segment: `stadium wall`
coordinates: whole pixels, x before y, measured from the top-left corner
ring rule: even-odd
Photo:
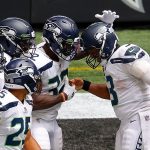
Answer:
[[[100,13],[105,9],[109,10],[110,9],[117,12],[121,17],[118,21],[121,22],[133,22],[137,21],[144,22],[149,22],[150,20],[150,11],[149,7],[150,5],[150,1],[146,0],[112,0],[114,1],[106,0],[76,0],[72,1],[68,0],[56,0],[58,1],[52,0],[11,0],[13,1],[7,0],[2,0],[1,2],[0,15],[0,20],[5,18],[8,17],[13,16],[20,17],[27,20],[31,23],[36,24],[43,24],[47,18],[51,17],[51,16],[60,14],[61,15],[65,15],[74,19],[76,22],[81,23],[86,23],[95,21],[94,14],[96,13]]]
[[[77,93],[71,100],[64,103],[62,105],[59,111],[57,119],[58,119],[59,124],[62,128],[63,133],[64,145],[63,150],[114,150],[115,140],[115,136],[119,126],[120,122],[116,117],[116,116],[111,105],[111,102],[108,100],[101,99],[91,94],[87,93]]]

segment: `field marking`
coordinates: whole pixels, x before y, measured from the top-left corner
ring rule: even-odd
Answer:
[[[90,71],[94,70],[98,71],[102,71],[102,67],[98,67],[94,69],[93,69],[89,67],[69,67],[69,71]]]
[[[115,114],[110,100],[105,100],[98,97],[92,94],[88,93],[76,93],[74,97],[70,100],[63,103],[62,104],[58,112],[58,114],[57,118],[60,119],[82,119],[89,118],[87,119],[94,118],[116,118],[116,116]]]

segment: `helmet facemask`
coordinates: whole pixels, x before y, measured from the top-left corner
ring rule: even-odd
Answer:
[[[16,57],[16,58],[21,56],[22,55],[26,56],[24,57],[28,57],[30,58],[34,55],[36,47],[35,44],[35,32],[33,31],[29,33],[25,34],[17,35],[16,31],[13,29],[8,27],[2,26],[0,27],[1,35],[1,42],[4,46],[5,50],[6,48],[6,53],[12,57]],[[28,52],[31,48],[32,50],[29,54]]]
[[[86,62],[91,68],[95,69],[97,66],[98,68],[98,66],[101,62],[102,48],[102,47],[104,40],[104,35],[100,33],[96,33],[98,34],[95,34],[94,38],[95,36],[95,38],[98,42],[97,48],[96,46],[92,46],[85,51],[89,51],[89,54],[86,58]],[[86,48],[87,47],[83,48],[86,49]]]
[[[18,47],[20,47],[20,55],[22,55],[28,58],[32,58],[34,56],[36,48],[35,42],[35,38],[33,37],[31,38],[25,38],[20,40],[19,38],[18,43]]]
[[[101,62],[101,57],[100,56],[102,55],[98,54],[102,51],[98,48],[92,47],[94,48],[91,47],[92,50],[89,51],[89,54],[86,58],[86,62],[88,65],[89,66],[93,69],[95,69]]]
[[[66,39],[68,40],[62,40],[61,44],[60,42],[59,45],[59,49],[56,49],[56,52],[57,56],[60,56],[58,57],[67,61],[69,61],[73,59],[76,54],[77,50],[76,47],[77,49],[77,43],[73,43],[75,42],[71,39]]]
[[[45,40],[49,45],[50,49],[61,59],[68,61],[72,60],[76,54],[77,50],[77,43],[75,40],[79,35],[79,31],[75,23],[72,19],[69,18],[64,16],[61,16],[57,15],[59,16],[54,16],[50,18],[46,21],[45,26],[44,24],[43,36]]]
[[[102,23],[103,22],[98,22],[90,25],[81,36],[83,39],[83,43],[89,51],[93,51],[89,49],[92,49],[94,46],[94,48],[99,49],[99,58],[94,56],[93,54],[87,57],[86,60],[86,61],[90,67],[95,68],[100,64],[103,66],[105,66],[111,56],[114,52],[115,51],[118,40],[118,38],[114,32],[113,28],[110,25]],[[83,50],[86,51],[86,49]]]

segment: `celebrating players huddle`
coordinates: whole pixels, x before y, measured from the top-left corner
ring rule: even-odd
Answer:
[[[149,76],[150,66],[150,59],[148,54],[143,49],[136,45],[131,44],[127,44],[120,46],[118,43],[118,38],[113,29],[113,21],[120,17],[114,12],[105,10],[102,15],[97,14],[94,16],[102,21],[90,24],[79,37],[79,30],[75,22],[69,17],[57,15],[47,19],[43,27],[43,42],[35,46],[35,33],[31,25],[26,21],[20,18],[12,17],[0,21],[0,53],[1,77],[0,81],[1,86],[0,97],[0,149],[7,150],[63,150],[63,144],[62,131],[56,120],[59,109],[64,102],[70,100],[78,90],[83,89],[99,97],[111,100],[116,115],[121,120],[121,124],[116,136],[115,150],[149,150],[150,146],[150,97],[150,80]],[[77,78],[69,80],[68,75],[68,68],[71,61],[80,59],[86,56],[86,63],[94,69],[100,64],[103,68],[106,80],[106,84],[95,84],[80,78]],[[135,97],[134,93],[137,93]]]

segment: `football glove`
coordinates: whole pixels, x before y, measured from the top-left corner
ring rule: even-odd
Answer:
[[[116,15],[116,12],[112,12],[111,10],[105,10],[101,13],[104,13],[102,15],[98,14],[95,14],[95,17],[99,19],[103,22],[109,24],[113,24],[114,21],[118,18],[119,18],[119,15]]]
[[[67,96],[66,100],[70,100],[72,97],[73,99],[73,97],[75,94],[77,90],[75,89],[75,85],[69,85],[67,82],[64,87],[64,90],[63,91]]]

